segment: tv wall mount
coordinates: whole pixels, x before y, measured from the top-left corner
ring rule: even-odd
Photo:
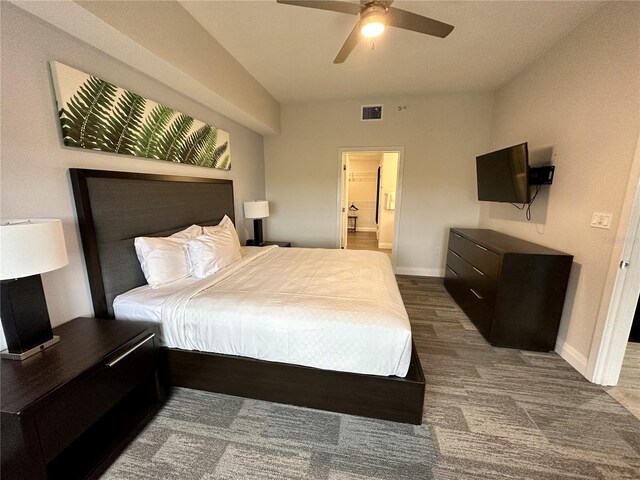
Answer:
[[[529,167],[529,185],[551,185],[553,181],[555,166],[543,166],[539,167]]]

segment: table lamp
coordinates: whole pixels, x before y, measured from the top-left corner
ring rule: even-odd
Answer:
[[[269,216],[269,205],[267,200],[261,200],[257,201],[244,202],[244,210],[245,218],[250,219],[254,219],[254,246],[263,246],[264,240],[263,241],[262,219]]]
[[[0,357],[18,360],[23,360],[58,342],[60,337],[53,335],[40,274],[66,266],[68,261],[61,221],[56,219],[22,219],[18,220],[0,220],[0,318],[8,348],[0,353]]]

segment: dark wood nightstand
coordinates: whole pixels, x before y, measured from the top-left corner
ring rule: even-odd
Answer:
[[[264,241],[262,245],[259,246],[267,246],[276,245],[280,247],[291,247],[291,242],[269,241]],[[246,246],[257,246],[254,244],[254,240],[250,239],[246,241]]]
[[[163,401],[163,393],[159,381],[159,351],[155,327],[149,323],[85,318],[77,318],[54,329],[54,333],[62,338],[59,343],[24,361],[1,360],[1,435],[2,479],[84,478],[101,465],[113,452],[124,446],[124,440],[149,419]]]

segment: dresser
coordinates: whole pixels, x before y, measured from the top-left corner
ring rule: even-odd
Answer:
[[[554,349],[572,263],[573,256],[491,230],[450,228],[444,284],[447,290],[485,338],[494,346],[540,351],[550,351]]]
[[[154,326],[146,323],[86,318],[77,318],[54,329],[54,334],[61,336],[60,342],[23,361],[1,360],[1,431],[2,479],[64,479],[85,478],[97,469],[112,455],[126,444],[126,439],[147,421],[160,405],[165,394],[159,384],[158,343]]]

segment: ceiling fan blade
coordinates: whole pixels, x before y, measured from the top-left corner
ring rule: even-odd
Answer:
[[[390,7],[394,0],[377,0],[376,3],[382,5],[386,7]],[[373,3],[373,0],[361,0],[360,3],[365,6],[368,4]]]
[[[343,45],[341,49],[336,57],[333,62],[335,64],[340,64],[344,62],[348,57],[355,47],[360,39],[360,22],[358,22],[353,29]]]
[[[299,6],[343,13],[357,15],[360,13],[362,7],[358,4],[331,0],[277,0],[277,3],[295,6]]]
[[[423,16],[396,8],[390,7],[387,13],[387,25],[413,31],[438,37],[445,38],[454,28],[454,26]]]

